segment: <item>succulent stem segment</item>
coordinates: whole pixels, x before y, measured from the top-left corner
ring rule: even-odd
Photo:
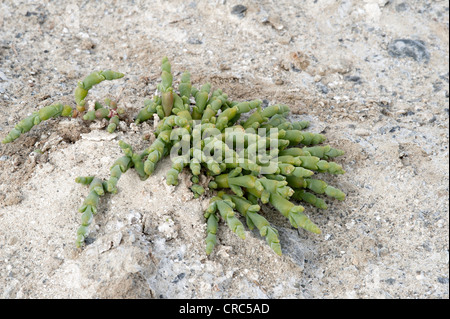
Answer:
[[[4,144],[12,142],[18,138],[23,134],[29,131],[36,125],[51,118],[55,118],[61,116],[72,116],[72,110],[71,106],[63,105],[60,103],[56,103],[42,108],[38,111],[33,113],[29,116],[19,122],[9,133],[2,141],[3,145]]]
[[[124,155],[116,160],[110,168],[110,175],[106,182],[94,177],[79,177],[76,181],[89,186],[89,193],[79,210],[83,214],[75,245],[81,246],[88,235],[88,228],[97,211],[100,195],[118,192],[118,181],[124,173],[133,168],[143,181],[154,173],[159,162],[168,155],[173,163],[166,175],[166,184],[176,186],[180,184],[180,174],[187,170],[192,175],[190,188],[195,199],[213,193],[208,209],[203,213],[206,221],[206,253],[211,254],[218,240],[219,222],[224,221],[233,233],[245,240],[246,234],[241,218],[251,230],[257,228],[275,254],[281,255],[281,245],[277,231],[261,213],[261,205],[269,205],[287,219],[293,227],[303,229],[320,235],[320,228],[310,220],[300,202],[322,209],[327,209],[326,199],[344,200],[346,194],[319,178],[324,174],[338,175],[345,173],[342,166],[331,160],[345,153],[328,145],[321,145],[327,138],[321,134],[305,131],[310,126],[307,121],[291,122],[288,117],[290,110],[287,105],[279,104],[263,107],[260,100],[234,101],[220,89],[215,88],[208,82],[198,88],[192,86],[190,72],[183,72],[177,89],[175,87],[171,64],[165,56],[161,64],[161,81],[153,98],[144,101],[144,106],[135,117],[136,124],[155,119],[155,140],[141,152],[137,152],[123,140],[118,143]],[[41,122],[59,116],[74,117],[79,113],[85,111],[86,99],[89,89],[103,81],[123,78],[123,73],[111,71],[100,71],[89,74],[84,80],[79,82],[75,92],[76,109],[57,103],[44,107],[18,123],[2,142],[8,144]],[[104,106],[97,102],[94,109],[89,109],[82,118],[87,121],[100,119],[109,121],[107,131],[114,132],[123,113],[114,102],[107,100]]]
[[[75,95],[76,109],[68,105],[64,105],[60,103],[55,103],[51,105],[45,106],[19,122],[2,141],[3,145],[12,142],[18,138],[23,134],[29,131],[36,125],[51,118],[64,117],[75,117],[86,110],[85,106],[86,102],[85,99],[90,89],[95,85],[105,80],[121,79],[125,74],[109,70],[107,71],[94,72],[87,76],[84,80],[79,82],[75,91]],[[113,133],[119,124],[120,117],[124,112],[122,108],[117,108],[117,104],[106,98],[105,102],[111,108],[105,108],[98,102],[95,103],[95,109],[87,112],[83,117],[84,120],[88,120],[101,119],[105,118],[109,120],[107,131]]]
[[[260,206],[254,204],[250,201],[240,196],[232,195],[221,195],[225,198],[230,198],[235,205],[236,210],[238,211],[245,217],[247,225],[251,231],[256,227],[260,231],[260,235],[266,238],[268,244],[278,255],[282,255],[280,241],[278,237],[278,231],[270,225],[270,223],[262,216],[258,213],[260,210]]]
[[[89,194],[85,199],[82,205],[79,209],[79,212],[82,213],[81,220],[81,225],[77,231],[76,246],[81,247],[89,232],[89,227],[92,222],[93,218],[97,213],[97,207],[99,202],[99,198],[105,194],[104,186],[102,180],[95,177],[90,176],[88,177],[80,177],[76,178],[76,182],[86,185],[89,185]]]
[[[75,103],[76,101],[78,111],[83,112],[85,109],[85,103],[86,103],[85,99],[89,91],[93,86],[98,84],[106,80],[110,80],[109,81],[122,78],[124,74],[114,71],[109,70],[105,71],[100,71],[94,72],[85,77],[83,81],[79,81],[75,90]]]

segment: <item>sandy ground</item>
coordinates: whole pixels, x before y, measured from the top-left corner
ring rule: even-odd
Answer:
[[[295,230],[268,209],[264,213],[281,232],[284,255],[276,256],[257,233],[248,231],[244,242],[222,225],[216,250],[208,257],[204,251],[205,224],[202,214],[209,198],[192,199],[184,182],[175,189],[165,186],[165,173],[171,162],[163,161],[153,176],[143,183],[132,170],[121,178],[118,194],[102,199],[100,211],[95,218],[89,243],[81,252],[73,247],[80,216],[77,210],[87,193],[87,188],[74,182],[75,176],[95,174],[106,179],[111,164],[122,154],[117,142],[121,138],[141,150],[147,145],[142,136],[151,132],[151,125],[124,126],[113,135],[80,120],[49,120],[11,144],[0,146],[0,298],[400,298],[449,298],[449,155],[448,150],[449,106],[449,22],[448,1],[357,0],[275,1],[233,0],[190,1],[33,1],[3,0],[0,5],[0,138],[4,137],[20,119],[43,106],[59,101],[73,104],[73,92],[77,81],[94,70],[114,69],[127,74],[123,79],[93,88],[90,98],[116,97],[132,118],[154,91],[159,78],[161,57],[169,56],[176,76],[188,68],[197,86],[207,81],[223,89],[235,100],[261,99],[290,105],[295,118],[311,120],[311,131],[325,133],[330,144],[347,152],[338,160],[348,173],[325,180],[348,194],[344,202],[330,201],[326,213],[305,205],[312,220],[323,230],[321,236]]]

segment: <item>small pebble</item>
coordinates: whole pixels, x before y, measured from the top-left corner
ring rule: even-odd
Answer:
[[[327,86],[320,82],[319,81],[316,85],[319,90],[324,94],[328,94],[329,92],[329,90]]]
[[[409,9],[409,5],[405,2],[401,2],[403,3],[397,4],[395,8],[397,12],[403,12],[408,10]]]
[[[361,83],[361,77],[359,76],[354,75],[352,76],[346,76],[345,75],[344,80],[357,83]]]
[[[269,106],[270,102],[266,99],[263,99],[261,107],[263,108],[261,109],[264,109]]]
[[[190,37],[192,38],[188,38],[187,43],[189,44],[198,45],[203,44],[203,41],[197,38]]]
[[[274,83],[277,85],[283,85],[284,83],[285,82],[281,79],[275,79]]]
[[[184,278],[186,274],[184,273],[180,273],[180,274],[175,277],[175,279],[171,282],[173,283],[177,283]]]
[[[225,64],[220,64],[219,68],[222,72],[223,71],[231,70],[231,67]]]
[[[394,284],[396,280],[392,278],[389,278],[385,280],[386,283],[390,285],[393,285]]]
[[[398,58],[405,58],[410,57],[414,59],[415,61],[420,62],[424,61],[428,62],[430,58],[430,54],[424,42],[420,40],[402,39],[397,39],[390,44],[388,48],[388,53],[392,56]]]
[[[243,5],[237,5],[233,7],[231,11],[231,14],[238,16],[240,18],[246,17],[245,16],[247,9],[247,7]]]

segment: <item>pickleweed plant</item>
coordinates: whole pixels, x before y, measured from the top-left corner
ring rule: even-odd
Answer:
[[[97,213],[100,197],[108,193],[117,193],[119,180],[123,174],[132,168],[143,181],[153,174],[159,162],[165,157],[170,157],[172,164],[166,175],[166,184],[178,186],[182,171],[192,174],[190,188],[195,198],[209,196],[209,205],[204,214],[206,225],[206,253],[210,254],[216,244],[219,222],[224,222],[239,238],[246,239],[244,222],[250,230],[257,229],[275,253],[281,255],[281,245],[277,230],[261,213],[261,206],[269,205],[285,217],[294,228],[302,228],[316,234],[321,232],[318,226],[312,222],[300,202],[305,202],[321,209],[327,209],[323,196],[344,201],[345,195],[341,190],[329,185],[317,176],[322,173],[344,174],[343,167],[331,159],[343,155],[343,151],[322,144],[326,139],[324,135],[305,131],[310,126],[307,121],[289,121],[290,108],[286,105],[277,104],[264,107],[260,100],[234,101],[221,89],[213,89],[209,82],[197,88],[192,85],[189,71],[182,73],[178,88],[174,88],[172,68],[166,56],[162,61],[161,81],[153,97],[144,101],[144,106],[134,118],[136,124],[155,120],[154,141],[143,150],[137,152],[125,141],[118,141],[123,155],[113,162],[108,180],[103,180],[94,176],[78,177],[75,182],[89,186],[89,192],[79,210],[81,214],[81,225],[77,231],[75,245],[82,248],[89,233],[89,227]],[[94,72],[78,83],[75,92],[75,106],[56,103],[44,107],[19,122],[1,142],[11,143],[43,121],[59,117],[80,117],[87,121],[105,119],[109,121],[108,132],[115,132],[125,111],[117,106],[116,102],[106,99],[103,104],[99,102],[85,103],[89,90],[94,86],[106,80],[117,80],[123,77],[122,73],[109,70]]]

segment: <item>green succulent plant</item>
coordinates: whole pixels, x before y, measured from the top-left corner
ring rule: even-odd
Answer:
[[[109,179],[104,181],[94,176],[78,177],[76,182],[89,186],[89,193],[79,210],[82,214],[76,238],[76,247],[84,245],[101,196],[118,191],[118,183],[122,174],[133,168],[143,181],[153,174],[159,162],[165,157],[170,156],[173,165],[166,175],[166,184],[175,186],[179,185],[179,175],[185,170],[192,174],[190,188],[195,197],[210,195],[210,203],[204,215],[207,226],[206,235],[206,253],[210,254],[217,242],[218,225],[222,220],[238,237],[245,238],[244,222],[250,230],[257,228],[275,253],[281,255],[281,244],[277,230],[261,213],[261,205],[270,205],[288,220],[293,227],[302,228],[313,233],[320,233],[320,228],[311,221],[300,202],[305,202],[322,209],[328,208],[322,195],[339,200],[344,200],[346,194],[316,177],[319,173],[344,174],[343,167],[330,159],[343,155],[343,151],[322,144],[326,139],[324,135],[305,131],[309,124],[305,121],[291,122],[288,118],[291,109],[286,105],[278,104],[264,107],[260,100],[244,101],[233,101],[220,89],[212,90],[211,83],[205,83],[199,89],[192,86],[190,72],[184,72],[181,76],[178,90],[174,89],[172,70],[169,60],[165,57],[162,61],[161,82],[154,97],[144,102],[144,106],[135,117],[135,124],[153,120],[156,115],[159,119],[155,132],[156,139],[141,152],[136,152],[124,141],[118,141],[124,154],[114,162],[110,169]],[[116,103],[108,99],[102,104],[96,101],[93,108],[86,110],[86,96],[92,87],[106,80],[122,79],[123,74],[115,71],[100,71],[92,73],[79,83],[75,91],[75,107],[58,103],[47,106],[32,114],[17,124],[4,139],[2,143],[12,142],[41,122],[51,118],[83,116],[86,121],[109,119],[108,131],[113,132],[117,127],[124,111],[117,107]],[[200,183],[202,175],[207,177],[207,184]]]

